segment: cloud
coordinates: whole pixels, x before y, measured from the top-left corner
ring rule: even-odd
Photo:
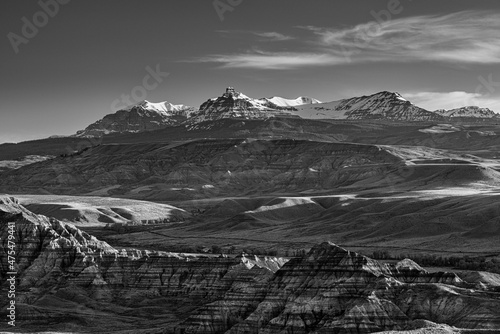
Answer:
[[[248,36],[253,36],[251,37],[257,36],[262,41],[267,41],[271,42],[276,41],[282,41],[291,40],[295,39],[295,37],[277,32],[273,31],[269,32],[260,31],[240,30],[226,30],[220,29],[214,31],[216,32],[224,37],[229,37],[242,39],[240,38],[248,38]]]
[[[254,34],[265,39],[269,41],[281,41],[290,40],[294,39],[294,37],[286,35],[276,32],[254,32]]]
[[[399,62],[432,61],[462,63],[500,63],[500,40],[497,35],[500,30],[500,13],[494,13],[471,11],[465,11],[442,16],[421,16],[402,18],[379,22],[375,21],[358,25],[347,29],[324,29],[313,27],[304,27],[319,36],[321,45],[341,52],[354,62],[395,61]]]
[[[244,53],[227,55],[212,55],[196,59],[194,62],[220,63],[222,68],[248,68],[269,69],[280,70],[298,68],[306,66],[315,66],[328,65],[345,62],[343,58],[328,54],[314,53],[280,52],[253,51],[248,53]]]
[[[384,62],[439,62],[457,64],[500,64],[500,39],[498,35],[500,28],[500,13],[492,13],[481,11],[465,11],[441,16],[434,15],[407,17],[383,21],[377,20],[342,29],[307,26],[297,27],[311,34],[307,40],[296,40],[295,49],[287,53],[272,51],[249,51],[245,53],[210,55],[192,61],[220,63],[225,68],[246,68],[285,69],[309,66],[327,66],[357,63]],[[270,41],[286,40],[293,38],[276,32],[253,33]],[[308,51],[303,51],[306,44]]]
[[[402,95],[416,105],[428,110],[447,109],[451,109],[466,106],[473,106],[471,105],[488,108],[500,114],[500,99],[493,98],[488,95],[483,95],[479,93],[470,93],[462,91],[454,91],[452,92],[427,92],[405,93]]]

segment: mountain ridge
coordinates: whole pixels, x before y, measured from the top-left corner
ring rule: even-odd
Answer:
[[[274,96],[267,98],[252,98],[241,92],[236,91],[233,87],[227,87],[225,91],[221,96],[209,98],[197,108],[181,104],[175,105],[167,101],[155,103],[145,100],[106,116],[77,132],[76,137],[97,137],[114,133],[151,131],[181,125],[191,126],[208,121],[216,121],[229,118],[240,119],[264,119],[280,117],[312,119],[378,120],[401,121],[409,122],[422,121],[445,121],[449,119],[458,117],[474,119],[486,118],[498,118],[497,114],[490,109],[471,106],[447,110],[430,111],[415,105],[396,92],[384,91],[373,94],[327,102],[322,102],[314,98],[306,96],[300,96],[294,99],[290,99]]]
[[[439,109],[434,112],[444,116],[451,117],[463,117],[484,118],[496,118],[500,117],[500,115],[496,113],[492,110],[488,108],[483,108],[476,106],[466,106],[464,107],[456,108],[445,110],[447,109]]]
[[[145,100],[133,105],[119,110],[112,114],[105,115],[103,118],[89,125],[83,130],[78,131],[74,136],[81,137],[99,137],[103,135],[114,133],[132,132],[136,132],[156,130],[171,126],[178,125],[187,119],[190,113],[194,112],[195,108],[181,104],[175,105],[166,101],[157,103],[153,103]]]
[[[297,107],[297,114],[304,118],[320,118],[343,119],[382,119],[412,121],[421,121],[440,120],[445,118],[432,112],[416,106],[402,97],[399,93],[386,91],[382,91],[371,95],[345,99],[324,103],[308,105]]]

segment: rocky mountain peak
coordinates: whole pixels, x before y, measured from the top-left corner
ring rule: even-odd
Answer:
[[[368,96],[364,96],[361,98],[364,98],[368,100],[384,100],[392,103],[405,104],[413,105],[413,104],[404,98],[397,92],[383,91]]]
[[[253,99],[231,87],[227,87],[224,93],[218,97],[209,99],[201,105],[199,109],[189,120],[190,123],[197,123],[212,120],[218,120],[228,118],[253,119],[265,119],[273,116],[280,112],[282,108],[264,99]]]
[[[221,96],[227,98],[231,97],[236,98],[238,98],[239,97],[241,93],[236,91],[235,90],[233,87],[227,87],[225,93]]]
[[[403,97],[397,92],[386,91],[382,91],[371,95],[369,96],[375,96],[392,97]]]

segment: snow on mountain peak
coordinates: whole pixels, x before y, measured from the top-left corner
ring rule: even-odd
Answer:
[[[397,92],[393,93],[396,95],[396,98],[402,101],[407,101],[406,99],[402,97],[402,95]]]
[[[146,110],[159,112],[167,115],[171,115],[173,113],[178,113],[184,111],[194,111],[193,107],[181,104],[177,105],[167,102],[169,101],[157,102],[158,103],[148,101],[147,99],[125,109],[126,110],[130,110],[135,107],[140,107]]]
[[[439,119],[441,116],[416,106],[405,99],[398,93],[383,91],[367,96],[357,97],[330,102],[304,105],[296,107],[297,111],[296,114],[304,118],[320,118],[343,119],[382,119],[405,120],[410,121]]]
[[[397,92],[383,91],[376,93],[366,97],[373,97],[391,99],[397,99],[403,101],[407,101],[406,99],[402,97],[402,95]]]
[[[266,100],[278,106],[283,107],[292,107],[307,104],[313,104],[320,103],[322,102],[318,100],[310,97],[304,96],[300,96],[295,99],[288,99],[280,97],[274,96],[275,97],[260,99],[262,100]]]
[[[500,116],[489,108],[481,108],[477,106],[467,106],[448,110],[442,109],[436,110],[435,113],[448,117],[466,117],[483,118],[487,118],[498,117]]]
[[[177,106],[166,101],[156,103],[145,100],[136,104],[117,111],[113,114],[106,115],[101,119],[91,124],[86,128],[77,132],[76,136],[84,137],[89,136],[100,136],[112,133],[134,132],[149,131],[177,125],[186,120],[195,110],[195,108],[181,104]]]
[[[482,108],[475,106],[470,106],[448,110],[437,110],[432,112],[416,106],[396,92],[384,91],[366,96],[355,97],[324,103],[316,99],[306,96],[300,96],[294,99],[288,99],[277,96],[255,99],[237,91],[232,87],[227,87],[221,96],[210,98],[197,109],[182,104],[176,105],[167,101],[159,102],[153,102],[145,100],[106,116],[102,119],[90,125],[84,130],[78,131],[77,136],[99,136],[115,132],[136,132],[154,130],[184,124],[188,125],[205,121],[212,121],[227,118],[252,119],[266,119],[272,117],[299,117],[313,119],[381,119],[407,121],[442,121],[449,117],[500,118],[498,114],[487,108]]]
[[[201,105],[198,111],[190,119],[190,123],[227,118],[256,119],[263,119],[276,116],[295,117],[290,111],[294,108],[283,103],[275,103],[270,100],[265,98],[261,99],[255,99],[235,90],[233,87],[227,87],[224,93],[219,97],[209,99]],[[293,101],[291,100],[281,99],[284,101]]]

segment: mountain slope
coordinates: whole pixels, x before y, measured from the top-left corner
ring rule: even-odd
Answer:
[[[352,183],[374,175],[385,176],[390,166],[400,166],[402,160],[376,146],[368,145],[325,143],[302,140],[271,140],[218,139],[214,140],[199,140],[180,143],[154,143],[101,145],[72,156],[58,158],[3,173],[0,182],[0,191],[42,188],[54,193],[67,194],[82,194],[114,186],[113,192],[133,196],[158,195],[165,199],[174,198],[178,199],[187,191],[186,196],[210,197],[217,193],[226,194],[259,193],[277,191],[294,191],[328,188],[345,183]],[[356,166],[353,173],[346,167]]]
[[[85,129],[77,132],[76,136],[80,137],[95,136],[100,136],[112,133],[135,132],[149,131],[177,125],[186,120],[189,114],[193,112],[195,108],[183,105],[175,105],[168,102],[152,103],[146,100],[136,105],[120,110],[113,114],[108,114],[101,119],[90,125]]]
[[[412,121],[432,121],[444,120],[443,116],[437,114],[416,106],[402,97],[400,94],[391,92],[384,91],[368,96],[357,97],[331,102],[304,105],[294,107],[298,110],[294,113],[304,118],[311,118],[350,119],[382,119]]]

